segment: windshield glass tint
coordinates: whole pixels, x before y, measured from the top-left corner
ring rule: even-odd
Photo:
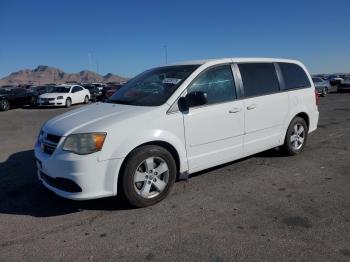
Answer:
[[[107,102],[141,106],[159,106],[166,102],[168,99],[174,92],[193,71],[198,68],[198,65],[188,65],[184,66],[173,66],[151,69],[141,74],[130,80],[117,91]]]
[[[59,87],[54,87],[56,88],[52,91],[55,93],[69,93],[70,89],[70,87],[58,86]]]

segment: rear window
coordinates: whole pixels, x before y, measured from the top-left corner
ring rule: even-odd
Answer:
[[[239,64],[239,68],[243,83],[244,89],[244,96],[247,97],[257,96],[269,94],[279,92],[279,84],[278,79],[276,73],[274,64],[270,63],[248,63],[246,64]]]
[[[285,89],[295,89],[302,88],[311,87],[311,85],[308,77],[303,69],[299,66],[295,64],[287,63],[279,63],[279,66],[281,70],[284,80],[285,85]]]

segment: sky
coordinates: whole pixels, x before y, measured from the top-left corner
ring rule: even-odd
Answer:
[[[70,73],[87,69],[104,74],[109,72],[124,76],[131,77],[151,67],[186,60],[229,57],[274,57],[300,59],[312,73],[350,72],[350,0],[325,0],[311,1],[305,0],[275,1],[244,0],[186,1],[180,0],[124,1],[102,0],[62,0],[58,1],[40,0],[0,0],[0,78],[20,69],[32,69],[40,65],[54,66]]]

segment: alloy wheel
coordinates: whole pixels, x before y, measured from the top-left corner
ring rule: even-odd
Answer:
[[[290,141],[293,149],[295,150],[299,150],[303,145],[305,140],[305,131],[304,127],[300,124],[299,125],[298,123],[294,125],[293,130],[290,137]]]
[[[169,169],[167,164],[163,158],[159,157],[150,157],[141,162],[141,163],[137,168],[134,174],[134,187],[136,192],[141,196],[146,199],[153,198],[159,195],[166,187],[168,183],[169,179]]]

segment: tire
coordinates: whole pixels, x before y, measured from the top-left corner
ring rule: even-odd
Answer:
[[[31,97],[30,100],[30,106],[34,107],[36,105],[36,101],[37,101],[36,97]]]
[[[89,102],[89,97],[87,96],[85,96],[84,100],[84,104],[88,104]]]
[[[321,96],[324,97],[328,94],[328,89],[326,86],[322,91]]]
[[[299,117],[295,117],[291,122],[287,130],[287,131],[284,144],[283,149],[287,155],[292,156],[296,155],[302,152],[303,149],[306,143],[308,134],[308,127],[304,119]],[[300,131],[302,130],[303,132]]]
[[[2,99],[4,100],[0,100],[0,111],[8,111],[10,109],[10,105],[8,100],[6,99]]]
[[[69,98],[66,99],[65,107],[67,108],[71,107],[72,103],[71,99]]]
[[[127,161],[120,174],[120,178],[118,182],[119,192],[121,192],[124,199],[131,205],[135,207],[144,207],[156,204],[165,198],[169,193],[175,181],[177,170],[175,161],[171,154],[165,149],[159,146],[150,145],[138,148],[133,151],[126,160]]]

